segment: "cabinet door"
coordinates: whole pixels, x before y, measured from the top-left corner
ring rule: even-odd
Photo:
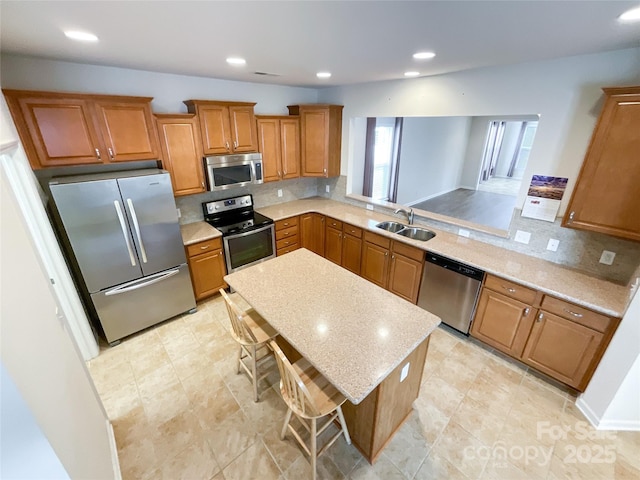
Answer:
[[[579,389],[584,389],[585,385],[580,385],[596,354],[604,336],[603,334],[542,310],[537,316],[528,341],[524,350],[523,359],[526,363],[543,372],[569,385]]]
[[[67,165],[101,163],[103,158],[106,159],[107,153],[102,145],[99,134],[95,128],[88,100],[76,98],[69,99],[61,97],[34,97],[15,95],[7,92],[7,100],[10,107],[22,140],[30,154],[29,159],[34,169]]]
[[[325,216],[315,213],[311,213],[300,216],[300,223],[299,230],[301,238],[301,246],[321,256],[324,256],[325,232]]]
[[[191,116],[162,116],[157,118],[158,129],[163,163],[163,167],[170,172],[175,196],[205,192],[202,146],[197,120]]]
[[[96,117],[106,146],[108,155],[106,159],[113,162],[143,160],[155,160],[159,158],[159,151],[156,132],[149,102],[134,101],[130,102],[99,101],[95,102]]]
[[[230,106],[228,110],[229,114],[230,127],[232,144],[232,150],[237,153],[250,152],[258,152],[258,145],[254,112],[252,106]]]
[[[262,154],[263,170],[263,178],[264,182],[276,181],[282,179],[281,148],[280,120],[270,118],[266,119],[260,118],[257,122],[259,150]]]
[[[328,151],[328,130],[329,112],[325,110],[310,110],[301,113],[301,146],[302,176],[315,177],[327,177]]]
[[[389,249],[379,246],[369,242],[364,242],[362,250],[362,255],[361,276],[366,279],[384,288],[387,288],[389,267]]]
[[[346,234],[344,234],[342,241],[342,266],[356,274],[360,274],[362,251],[362,241],[360,238]]]
[[[227,288],[223,278],[226,273],[222,250],[218,250],[212,252],[196,256],[189,259],[189,263],[196,300],[199,300],[217,293],[220,288]]]
[[[597,124],[570,202],[563,220],[563,226],[599,232],[633,240],[640,241],[640,216],[638,212],[637,190],[640,183],[640,163],[639,159],[640,145],[640,87],[606,89],[607,97],[604,107]]]
[[[281,137],[281,156],[283,179],[296,178],[300,176],[300,126],[299,119],[280,119]]]
[[[471,327],[471,335],[507,354],[519,358],[521,355],[530,332],[535,315],[535,311],[531,306],[488,289],[484,288],[481,294],[473,323]]]
[[[342,256],[342,231],[331,227],[332,226],[327,225],[326,229],[325,246],[325,258],[341,266]]]
[[[203,144],[203,151],[205,155],[210,154],[222,154],[232,152],[230,124],[229,121],[229,107],[221,105],[198,105],[197,110],[200,123],[201,133]]]
[[[316,240],[314,252],[321,256],[324,256],[325,244],[325,216],[320,214],[314,213],[313,216],[313,228],[314,236]]]
[[[423,267],[422,262],[394,253],[391,259],[391,267],[389,276],[388,287],[390,291],[412,303],[416,304],[419,290]]]

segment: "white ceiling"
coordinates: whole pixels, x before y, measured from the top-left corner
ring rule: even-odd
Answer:
[[[517,1],[238,1],[2,1],[0,5],[0,45],[2,52],[50,58],[69,61],[234,80],[312,87],[331,86],[402,78],[406,70],[418,70],[421,75],[432,75],[480,67],[517,63],[640,46],[640,22],[621,24],[616,17],[628,9],[640,5],[640,1]],[[99,43],[89,44],[70,41],[61,32],[67,29],[89,30],[100,38]],[[415,61],[411,54],[422,50],[434,51],[438,55],[432,60]],[[229,56],[241,56],[247,60],[245,67],[231,67],[224,60]],[[334,74],[329,80],[318,80],[315,73],[326,69]],[[254,72],[274,73],[280,76],[258,76]]]

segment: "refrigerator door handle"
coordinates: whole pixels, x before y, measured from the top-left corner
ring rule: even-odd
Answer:
[[[128,197],[127,202],[133,222],[136,234],[140,247],[142,259],[143,263],[147,263],[147,259],[146,252],[141,236],[140,229],[138,221],[132,200]]]
[[[135,257],[133,253],[129,239],[128,231],[127,230],[122,210],[120,204],[118,200],[114,200],[114,205],[119,221],[120,225],[125,241],[129,255],[131,264],[132,266],[136,266]]]
[[[140,283],[140,280],[133,281],[120,286],[106,292],[105,291],[105,296],[110,296],[124,293],[146,287],[164,280],[175,275],[179,273],[178,269],[158,273],[148,277],[145,277],[147,281]]]

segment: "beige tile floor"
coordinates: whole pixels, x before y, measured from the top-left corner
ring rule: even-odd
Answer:
[[[222,299],[217,296],[198,305],[198,312],[171,320],[102,351],[97,358],[89,362],[89,369],[115,431],[123,479],[297,480],[309,478],[310,464],[291,437],[281,441],[278,434],[286,409],[277,389],[278,373],[268,376],[259,404],[253,403],[249,378],[235,373],[236,345],[228,332],[229,325]],[[574,406],[574,397],[486,350],[439,328],[432,336],[419,398],[414,402],[414,411],[372,467],[343,437],[319,459],[318,472],[321,479],[534,479],[640,479],[640,432],[595,432]]]

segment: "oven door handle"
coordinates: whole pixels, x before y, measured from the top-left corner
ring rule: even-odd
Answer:
[[[254,230],[251,230],[246,232],[229,235],[223,238],[227,239],[231,239],[240,238],[249,235],[261,232],[271,228],[273,228],[274,224],[269,224],[265,226]]]

